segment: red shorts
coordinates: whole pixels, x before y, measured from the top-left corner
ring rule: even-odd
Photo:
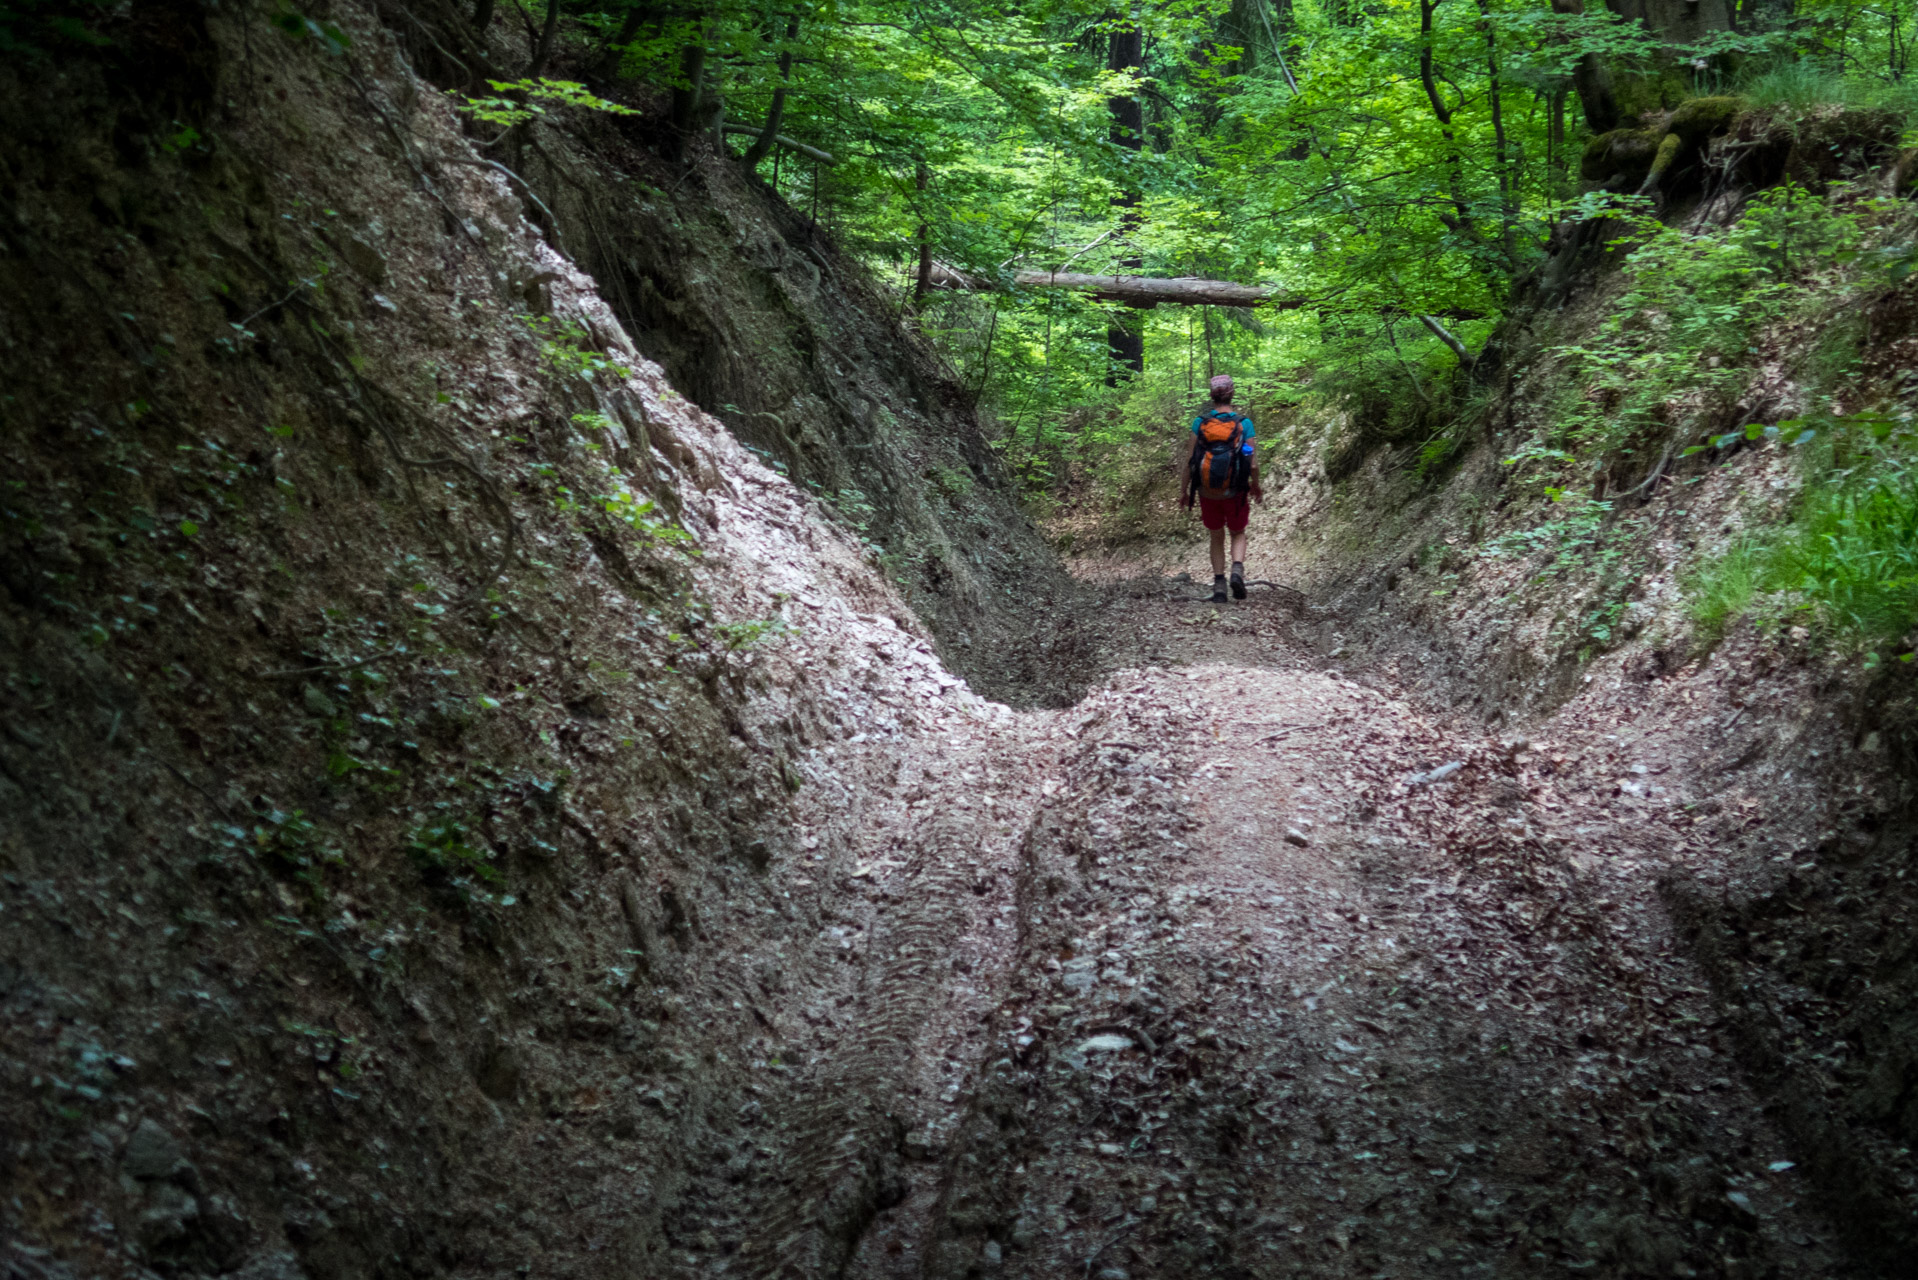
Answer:
[[[1235,534],[1244,532],[1248,523],[1250,508],[1250,494],[1242,494],[1234,497],[1213,500],[1202,496],[1198,499],[1203,526],[1210,531],[1223,528]]]

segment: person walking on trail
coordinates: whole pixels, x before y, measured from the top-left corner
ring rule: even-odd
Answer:
[[[1209,531],[1211,564],[1214,571],[1212,602],[1224,603],[1228,591],[1226,540],[1229,532],[1231,557],[1229,585],[1232,598],[1246,598],[1244,571],[1250,501],[1263,502],[1254,449],[1254,426],[1250,417],[1231,404],[1235,386],[1230,375],[1217,375],[1210,380],[1211,404],[1192,420],[1193,441],[1182,490],[1181,505],[1189,510],[1196,497],[1204,527]]]

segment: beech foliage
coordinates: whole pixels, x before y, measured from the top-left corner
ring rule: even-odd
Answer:
[[[1478,356],[1533,289],[1566,231],[1633,192],[1593,180],[1585,154],[1594,137],[1648,125],[1688,100],[1812,78],[1899,95],[1918,16],[1864,4],[1637,0],[1181,0],[1120,4],[1051,0],[1010,8],[969,0],[840,0],[819,4],[718,0],[695,8],[642,7],[591,16],[623,75],[671,88],[687,136],[710,135],[876,268],[907,317],[940,342],[962,383],[997,417],[1005,444],[1040,484],[1056,478],[1061,449],[1097,449],[1175,413],[1216,369],[1234,372],[1254,402],[1278,407],[1299,399],[1306,374],[1436,413],[1467,404]],[[1112,276],[1213,280],[1260,291],[1284,305],[1224,310],[1207,290],[1100,288]],[[1117,333],[1128,326],[1143,338],[1143,370],[1128,369]],[[1059,272],[1087,283],[1058,289]]]

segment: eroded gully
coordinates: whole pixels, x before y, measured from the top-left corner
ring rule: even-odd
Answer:
[[[819,1121],[794,1147],[826,1194],[877,1204],[845,1251],[849,1276],[1458,1276],[1591,1270],[1616,1275],[1842,1274],[1783,1144],[1730,1063],[1704,983],[1678,951],[1656,889],[1684,848],[1657,824],[1569,799],[1586,781],[1581,760],[1548,742],[1499,741],[1416,712],[1387,688],[1315,668],[1285,644],[1285,601],[1268,595],[1226,609],[1168,600],[1157,590],[1114,590],[1094,613],[1111,676],[1073,709],[990,716],[871,762],[890,772],[888,812],[861,817],[857,875],[874,907],[864,975],[805,1076]],[[841,1102],[855,1095],[866,1129],[902,1154],[890,1174],[859,1163]],[[760,1224],[766,1273],[799,1263],[779,1242],[805,1238],[797,1220]]]

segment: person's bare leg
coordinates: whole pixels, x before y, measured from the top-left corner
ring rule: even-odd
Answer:
[[[1246,556],[1248,539],[1247,531],[1242,530],[1233,534],[1231,540],[1231,559],[1234,564],[1242,566]],[[1222,571],[1218,557],[1215,553],[1214,559],[1215,571]]]
[[[1226,529],[1220,528],[1210,530],[1210,554],[1212,567],[1215,577],[1222,576],[1226,573]],[[1235,535],[1235,545],[1242,544],[1243,535]]]

